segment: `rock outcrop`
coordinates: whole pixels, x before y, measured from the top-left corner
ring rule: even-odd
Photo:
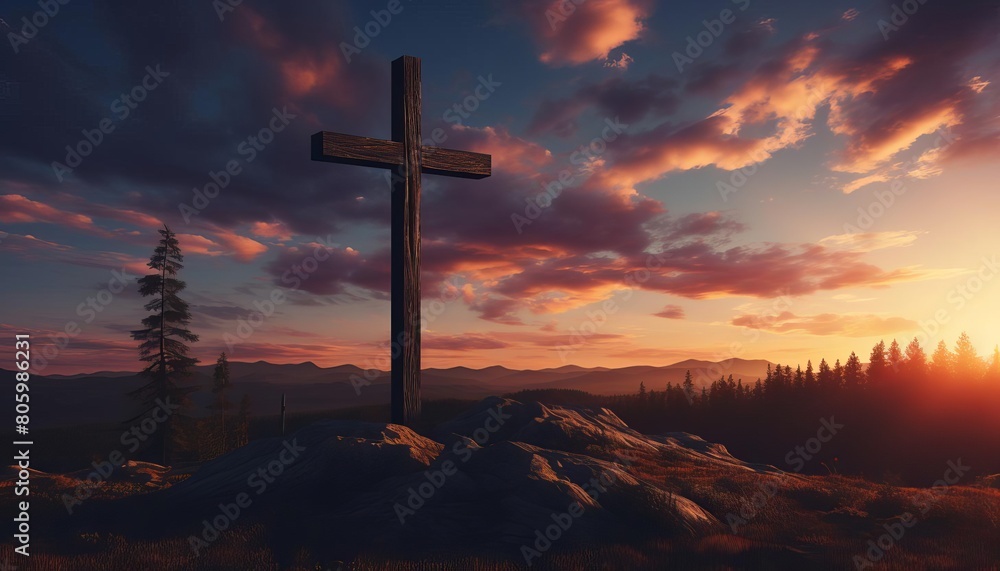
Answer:
[[[287,437],[259,440],[203,465],[192,477],[168,489],[138,499],[186,528],[194,528],[243,494],[253,503],[240,512],[248,518],[282,519],[285,533],[375,550],[464,543],[507,551],[530,545],[553,524],[563,526],[566,545],[647,534],[661,536],[701,536],[721,532],[725,526],[695,502],[639,476],[644,463],[672,462],[727,471],[776,471],[773,467],[747,464],[732,457],[723,447],[682,432],[653,438],[632,430],[610,410],[548,405],[491,397],[424,437],[400,425],[330,420],[311,425]]]

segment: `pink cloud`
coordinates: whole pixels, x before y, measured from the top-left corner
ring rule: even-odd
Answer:
[[[219,244],[201,235],[189,234],[178,234],[177,236],[181,249],[185,254],[189,254],[211,256],[218,256],[224,253]]]
[[[270,66],[279,80],[281,88],[290,101],[302,101],[304,97],[313,97],[329,105],[339,108],[352,108],[365,101],[367,91],[348,74],[348,64],[332,35],[327,46],[320,46],[310,43],[293,31],[282,30],[260,11],[251,6],[243,6],[233,25],[238,27],[237,34],[245,42],[258,51],[264,64]]]
[[[248,262],[267,251],[267,246],[251,239],[239,235],[232,231],[217,229],[215,233],[216,241],[201,235],[193,234],[179,234],[178,239],[183,252],[190,254],[211,256],[232,255],[237,261]]]
[[[251,224],[251,233],[259,237],[272,238],[284,241],[291,239],[292,235],[291,231],[281,222],[264,222],[258,221]]]
[[[128,231],[119,228],[112,230],[99,225],[94,219],[116,220],[134,226],[150,228],[159,228],[162,224],[159,219],[141,212],[125,208],[119,208],[84,200],[80,197],[60,192],[54,198],[55,205],[43,203],[20,194],[0,195],[0,221],[11,223],[37,223],[54,224],[79,230],[106,238],[119,237],[123,234],[134,235],[136,231]],[[31,185],[19,184],[19,188],[29,189]],[[15,185],[8,181],[5,186],[11,187]]]
[[[675,305],[666,305],[661,311],[655,314],[656,316],[668,319],[684,319],[685,315],[685,311],[681,306]]]
[[[741,296],[765,298],[783,295],[805,295],[819,291],[858,287],[884,287],[894,283],[942,278],[956,275],[954,270],[938,270],[910,267],[885,270],[863,261],[864,249],[854,250],[811,244],[757,244],[734,246],[697,239],[667,249],[656,255],[647,254],[626,258],[610,258],[595,256],[555,256],[524,266],[521,271],[500,279],[471,306],[485,319],[502,323],[521,323],[520,313],[548,314],[561,312],[610,298],[625,299],[635,288],[695,299]],[[782,280],[773,280],[771,275],[782,275]],[[759,268],[770,268],[763,274]]]
[[[238,261],[245,262],[249,262],[257,257],[267,251],[268,247],[252,239],[239,235],[232,231],[221,231],[217,233],[217,238]]]
[[[500,349],[510,347],[509,343],[502,341],[491,335],[466,333],[461,335],[446,335],[432,334],[424,335],[422,339],[422,348],[434,351],[471,351],[487,349]]]
[[[610,51],[640,37],[645,29],[644,22],[650,15],[653,5],[650,0],[589,0],[582,2],[551,0],[540,2],[522,0],[516,3],[517,15],[528,20],[532,32],[541,49],[540,61],[554,65],[579,64],[597,60],[607,60]]]
[[[143,274],[148,270],[147,259],[135,257],[127,254],[116,252],[90,250],[86,251],[67,245],[41,239],[31,235],[8,234],[3,241],[5,251],[12,253],[25,260],[57,262],[86,267],[92,267],[112,270],[124,268],[128,273]]]
[[[772,317],[762,317],[755,315],[741,315],[732,319],[731,325],[781,333],[805,333],[813,335],[840,335],[854,337],[868,337],[915,330],[920,328],[915,321],[899,317],[885,317],[869,314],[826,314],[799,316],[787,311]]]
[[[59,193],[56,198],[60,204],[70,207],[75,211],[99,219],[116,220],[134,226],[150,229],[162,227],[163,223],[159,218],[131,208],[123,207],[118,207],[87,200],[81,196],[65,193]]]
[[[505,128],[489,126],[481,128],[462,126],[453,126],[447,145],[476,152],[492,155],[492,168],[496,171],[519,175],[529,175],[536,174],[544,167],[552,162],[552,154],[540,145],[512,135]]]
[[[941,171],[941,164],[963,154],[983,154],[1000,147],[1000,131],[984,95],[988,82],[968,71],[966,59],[991,42],[974,30],[944,38],[948,43],[933,49],[920,39],[934,20],[931,15],[922,23],[905,29],[898,39],[856,55],[829,41],[830,30],[806,34],[772,51],[772,55],[746,76],[713,113],[682,126],[665,123],[648,131],[628,134],[610,148],[608,165],[597,182],[604,187],[629,190],[670,173],[713,166],[725,170],[737,170],[771,158],[776,152],[801,145],[815,133],[822,108],[829,107],[825,126],[836,135],[840,146],[832,156],[830,169],[862,175],[842,188],[849,193],[874,182],[884,182],[896,176],[933,176]],[[913,152],[925,137],[944,130],[953,131],[955,142],[937,140],[929,149]],[[893,167],[908,150],[921,158],[916,166],[894,171]],[[974,21],[978,18],[972,9],[959,17]],[[579,114],[584,109],[574,108],[566,113]],[[928,76],[939,78],[933,82],[925,81]]]
[[[0,195],[0,221],[8,223],[44,223],[61,225],[92,233],[107,234],[104,230],[94,225],[93,219],[88,216],[57,209],[49,205],[29,199],[24,196],[15,194]]]

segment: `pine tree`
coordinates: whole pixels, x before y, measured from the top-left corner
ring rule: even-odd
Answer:
[[[852,352],[843,368],[843,373],[844,383],[847,388],[855,388],[864,384],[864,371],[860,361],[855,352]]]
[[[150,381],[128,395],[142,402],[143,411],[137,418],[150,414],[153,409],[168,404],[184,407],[193,388],[179,386],[177,382],[186,377],[190,368],[196,364],[198,360],[187,356],[189,349],[186,343],[197,342],[199,337],[186,328],[191,320],[188,305],[177,296],[187,285],[176,277],[183,266],[183,258],[176,235],[165,225],[160,232],[161,238],[147,266],[156,272],[138,279],[139,293],[144,297],[154,297],[143,308],[151,314],[142,320],[143,329],[131,331],[133,339],[140,341],[139,348],[140,360],[149,363],[141,373]],[[185,418],[181,411],[174,411],[150,438],[149,453],[157,454],[165,465],[175,451],[183,445],[182,423]]]
[[[924,379],[927,373],[927,356],[920,344],[918,339],[914,337],[907,347],[903,370],[909,381],[918,381]]]
[[[805,371],[804,382],[806,387],[811,387],[815,385],[816,379],[813,367],[811,360],[807,360],[807,366]]]
[[[954,358],[954,372],[960,380],[973,381],[977,381],[981,380],[987,366],[979,356],[967,333],[963,332],[956,343]]]
[[[216,396],[215,408],[219,411],[220,415],[221,453],[229,452],[227,435],[226,414],[231,405],[227,397],[227,392],[230,385],[230,375],[228,359],[226,353],[222,352],[217,361],[213,376],[213,391]]]
[[[767,375],[764,382],[764,390],[766,395],[772,397],[779,393],[783,387],[783,370],[780,363],[775,365],[773,372],[769,363],[768,366]]]
[[[878,384],[882,382],[888,377],[889,365],[887,361],[887,354],[884,342],[880,340],[873,348],[869,360],[869,366],[867,372],[868,381],[872,384]]]
[[[693,379],[690,370],[687,370],[685,376],[683,384],[683,389],[689,403],[693,404],[695,395]]]
[[[954,369],[954,357],[942,339],[939,343],[932,357],[932,361],[930,367],[930,372],[936,382],[940,381],[949,380],[953,377]]]
[[[835,388],[834,375],[829,365],[823,357],[820,362],[817,381],[820,388],[825,391]]]
[[[644,382],[640,382],[640,384],[638,396],[639,400],[642,402],[646,400],[647,392]]]
[[[993,383],[1000,381],[1000,345],[996,346],[986,375],[987,380]]]
[[[897,340],[893,339],[888,351],[887,357],[889,369],[888,376],[894,380],[898,378],[902,370],[904,359],[902,350]]]
[[[840,389],[844,384],[844,368],[841,363],[839,359],[837,359],[834,366],[832,370],[832,383],[835,388]]]

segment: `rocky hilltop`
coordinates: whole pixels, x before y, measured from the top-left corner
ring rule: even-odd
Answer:
[[[779,473],[771,466],[749,464],[732,457],[724,447],[685,433],[649,437],[632,430],[610,410],[546,405],[492,397],[425,436],[401,425],[331,420],[315,423],[287,437],[259,440],[202,466],[192,477],[165,490],[138,498],[145,508],[169,515],[170,522],[192,529],[222,512],[218,506],[241,503],[236,500],[244,493],[251,503],[239,511],[254,519],[284,518],[284,533],[323,537],[334,550],[440,548],[458,545],[516,553],[524,546],[532,547],[549,526],[559,525],[559,543],[568,546],[644,534],[660,536],[704,536],[724,532],[724,524],[696,501],[649,480],[648,465],[671,463],[720,474]]]
[[[706,568],[836,569],[881,564],[884,569],[921,569],[928,557],[947,563],[935,568],[979,568],[996,558],[995,531],[1000,519],[1000,496],[995,477],[951,483],[929,489],[901,488],[838,475],[806,476],[736,459],[723,447],[687,433],[644,435],[630,428],[610,410],[551,405],[490,397],[453,419],[423,433],[395,424],[330,420],[314,423],[283,438],[260,439],[198,467],[193,473],[132,461],[89,489],[70,515],[45,521],[50,544],[61,550],[39,559],[37,568],[104,568],[116,561],[147,561],[147,549],[157,552],[163,569],[339,569],[363,570],[524,569],[616,569]],[[31,473],[42,502],[55,504],[45,513],[59,515],[67,493],[84,489],[88,470],[63,474]],[[955,551],[950,542],[958,537],[976,549]],[[0,486],[9,486],[17,471],[10,469]]]

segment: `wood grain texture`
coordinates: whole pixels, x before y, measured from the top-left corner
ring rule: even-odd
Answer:
[[[423,173],[449,176],[461,178],[478,179],[489,177],[491,173],[491,155],[429,146],[424,146],[422,149]]]
[[[420,59],[410,56],[404,56],[392,62],[392,139],[402,144],[403,158],[400,176],[393,176],[391,246],[391,333],[392,337],[391,412],[392,422],[407,425],[419,420],[421,412],[420,353],[420,247],[421,239],[420,206],[422,162],[421,123],[422,96],[420,82]]]
[[[371,167],[384,168],[393,168],[403,163],[404,158],[403,145],[398,142],[343,134],[339,133],[323,131],[312,135],[312,160]]]

